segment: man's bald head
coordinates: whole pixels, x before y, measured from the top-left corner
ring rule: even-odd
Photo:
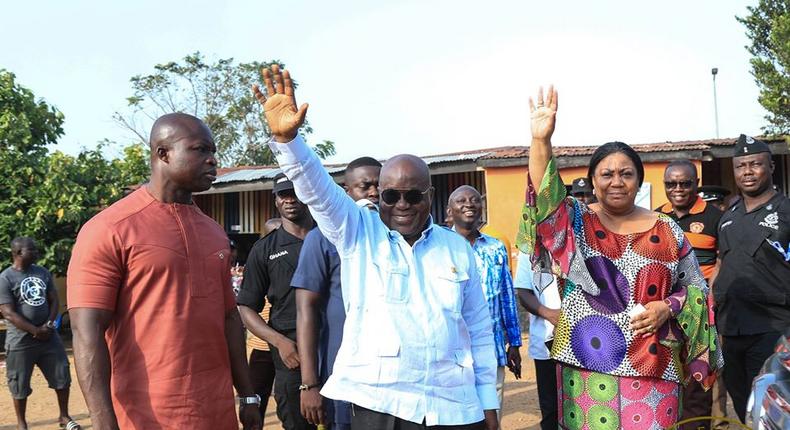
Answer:
[[[477,189],[469,185],[461,185],[452,192],[448,198],[448,202],[452,202],[455,198],[462,194],[466,194],[468,193],[478,198],[483,198]]]
[[[158,147],[162,146],[171,147],[175,143],[186,136],[199,132],[204,132],[211,136],[211,132],[202,120],[194,116],[180,112],[166,114],[158,118],[154,123],[150,133],[149,144],[152,156],[154,155]]]
[[[404,189],[413,188],[424,190],[431,186],[430,171],[426,163],[419,157],[409,154],[401,154],[393,157],[386,161],[382,167],[380,177],[380,185],[381,189],[392,188]]]
[[[206,125],[199,119],[191,115],[180,113],[172,113],[161,116],[154,122],[150,136],[152,183],[172,189],[169,193],[173,192],[184,197],[178,200],[192,200],[188,193],[207,190],[216,178],[216,168],[217,162],[215,157],[216,147],[212,134]]]

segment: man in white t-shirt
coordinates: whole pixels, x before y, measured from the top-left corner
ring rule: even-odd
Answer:
[[[529,355],[533,358],[536,372],[536,379],[542,419],[540,424],[542,430],[550,429],[554,430],[558,429],[556,365],[555,361],[551,359],[548,346],[554,337],[554,327],[559,317],[560,300],[559,293],[555,279],[551,274],[542,272],[533,272],[529,254],[520,252],[518,256],[516,273],[514,284],[520,302],[530,314],[529,335]]]

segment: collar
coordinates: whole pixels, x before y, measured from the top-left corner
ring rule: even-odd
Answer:
[[[483,233],[483,232],[478,229],[477,231],[478,235],[476,239],[475,240],[473,247],[477,245],[479,241],[486,242],[491,238],[490,236]],[[455,226],[455,224],[450,230],[454,232],[459,234]]]
[[[183,203],[167,203],[160,201],[154,197],[151,193],[148,188],[149,183],[146,183],[131,194],[143,202],[147,204],[153,202],[161,205],[178,207],[191,208],[196,208],[193,199],[189,204]]]
[[[303,240],[293,235],[287,231],[284,227],[280,226],[275,231],[277,235],[277,245],[281,246],[285,246],[303,242]],[[315,228],[315,224],[314,222],[313,228]]]
[[[746,206],[742,197],[737,203],[733,205],[733,211],[737,207],[742,206],[744,213],[755,213],[765,208],[770,211],[772,210],[776,210],[782,202],[783,199],[786,198],[782,193],[777,191],[770,199],[761,205],[754,208],[750,211],[746,212]],[[770,205],[772,206],[770,209],[766,208]]]
[[[695,215],[704,212],[707,206],[707,202],[698,196],[697,197],[695,202],[692,206],[689,211],[689,215]],[[667,214],[672,214],[674,211],[674,209],[670,202],[666,202],[660,209],[661,212]]]

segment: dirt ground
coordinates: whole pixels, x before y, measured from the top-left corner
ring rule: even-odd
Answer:
[[[516,381],[511,373],[507,372],[505,391],[504,412],[502,423],[502,430],[527,430],[538,429],[540,416],[538,405],[533,362],[526,357],[526,347],[522,347],[523,365],[523,378]],[[40,371],[36,368],[32,381],[33,394],[28,398],[27,417],[29,429],[57,429],[58,409],[54,391],[50,390]],[[12,400],[7,387],[6,376],[5,358],[3,354],[0,358],[0,430],[16,430],[16,420]],[[87,408],[77,383],[72,354],[67,341],[67,353],[72,364],[71,368],[73,381],[69,405],[69,410],[72,417],[86,429],[92,428]],[[275,413],[274,399],[270,399],[264,422],[264,430],[275,430],[281,428]],[[524,345],[528,344],[525,338]]]

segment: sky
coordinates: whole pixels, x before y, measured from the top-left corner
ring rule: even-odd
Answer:
[[[717,67],[719,136],[760,135],[765,112],[757,102],[758,89],[751,75],[744,27],[734,17],[747,14],[746,7],[757,1],[708,0],[651,2],[610,0],[588,1],[349,1],[149,1],[50,1],[13,2],[5,5],[1,32],[0,67],[16,73],[17,81],[65,113],[64,135],[55,148],[73,154],[106,138],[120,143],[106,154],[115,157],[133,137],[112,121],[112,113],[125,110],[125,98],[132,94],[129,77],[152,72],[155,64],[176,60],[198,50],[211,59],[234,57],[238,62],[282,60],[300,84],[296,101],[310,103],[308,117],[314,130],[308,142],[335,141],[337,154],[328,161],[343,162],[366,154],[383,159],[402,152],[426,155],[530,143],[528,99],[542,85],[555,84],[560,94],[554,145],[599,145],[613,139],[635,144],[716,138],[711,68]]]

